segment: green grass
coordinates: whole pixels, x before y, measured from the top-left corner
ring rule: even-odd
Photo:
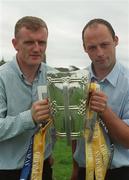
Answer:
[[[58,138],[54,150],[53,157],[54,155],[54,164],[53,168],[54,180],[70,180],[71,173],[72,167],[72,156],[71,145],[67,145],[67,143],[65,139],[61,138]]]

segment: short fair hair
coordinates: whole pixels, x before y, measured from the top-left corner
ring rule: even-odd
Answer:
[[[46,22],[44,21],[40,18],[32,16],[26,16],[24,17],[23,17],[17,21],[16,26],[15,24],[15,29],[14,33],[15,37],[16,37],[21,28],[24,27],[32,31],[36,31],[40,29],[41,28],[46,28],[46,29],[48,33],[48,28]]]

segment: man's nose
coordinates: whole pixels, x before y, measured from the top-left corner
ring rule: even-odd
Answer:
[[[35,41],[34,43],[34,47],[39,47],[39,45],[38,41]]]
[[[39,45],[38,41],[35,41],[33,45],[33,49],[35,50],[39,50],[40,49],[40,45]]]
[[[99,46],[97,48],[97,55],[99,56],[103,56],[104,53],[102,48]]]

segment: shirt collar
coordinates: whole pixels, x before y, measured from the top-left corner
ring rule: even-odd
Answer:
[[[14,70],[15,68],[15,72],[16,70],[18,74],[22,79],[24,78],[25,79],[24,75],[19,66],[17,60],[15,56],[13,59],[13,65],[12,63]],[[43,70],[43,64],[45,63],[41,63],[41,64],[38,71],[36,79],[37,79],[37,78],[42,70]]]
[[[23,75],[22,71],[21,71],[17,61],[16,57],[14,57],[11,64],[13,67],[13,69],[17,72],[20,77],[24,76]]]
[[[102,82],[106,80],[113,86],[116,87],[117,81],[119,75],[120,69],[120,64],[117,62],[116,62],[111,72],[102,80],[100,81]],[[92,64],[90,67],[89,65],[89,70],[91,77],[91,79],[93,79],[97,80],[97,78],[94,73],[92,69]]]

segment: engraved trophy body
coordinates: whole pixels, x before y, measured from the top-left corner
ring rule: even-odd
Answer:
[[[51,114],[54,124],[56,131],[56,135],[60,137],[67,137],[68,142],[72,139],[76,139],[83,135],[86,118],[86,109],[89,92],[89,88],[90,78],[89,72],[85,69],[86,70],[80,70],[69,72],[65,72],[47,73],[48,89],[48,94],[50,101],[51,110]]]

